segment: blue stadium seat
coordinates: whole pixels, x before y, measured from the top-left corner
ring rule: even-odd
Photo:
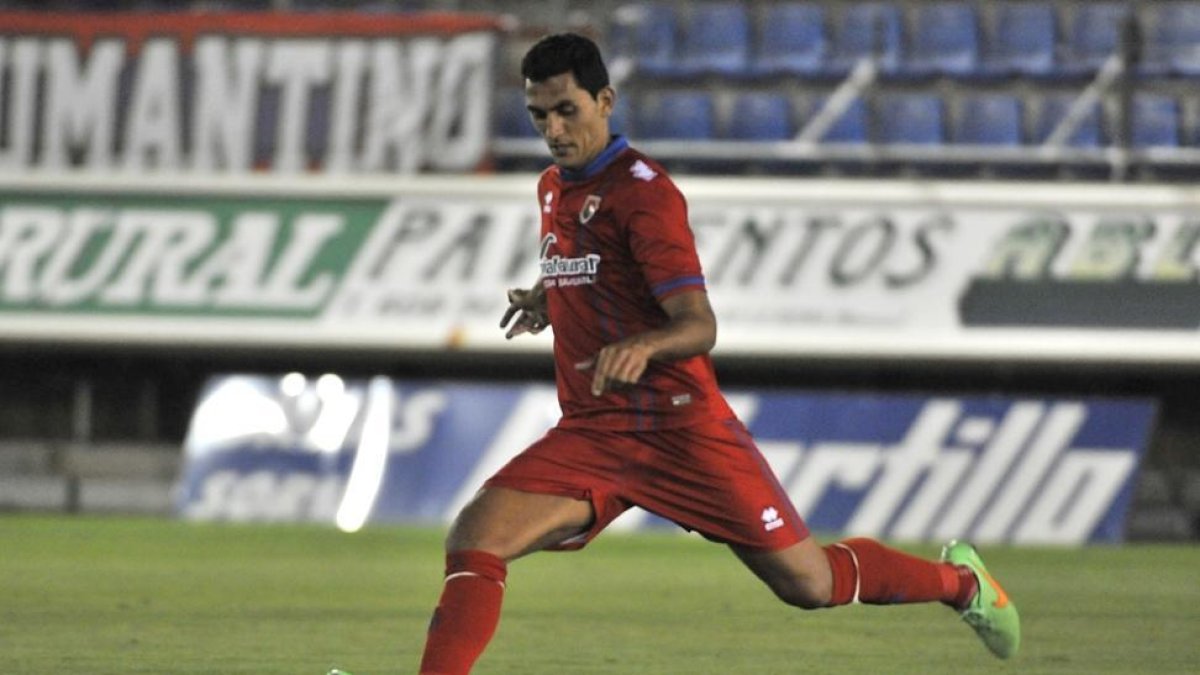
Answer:
[[[978,94],[967,96],[962,100],[954,128],[952,139],[955,143],[971,145],[988,145],[1011,146],[1021,145],[1023,141],[1023,109],[1021,101],[1017,96],[1008,94]]]
[[[892,3],[868,2],[847,4],[843,9],[843,13],[836,32],[833,50],[827,62],[827,73],[838,76],[844,76],[863,58],[873,55],[877,57],[880,71],[885,74],[897,73],[900,65],[903,35],[901,10]]]
[[[693,6],[683,34],[683,46],[679,61],[680,75],[703,75],[736,76],[747,74],[749,70],[751,33],[748,11],[744,4],[737,2],[708,2]]]
[[[844,144],[866,144],[869,140],[869,118],[867,105],[861,97],[853,100],[834,123],[819,140],[823,143]],[[827,98],[818,99],[808,112],[805,120],[806,124],[824,108]]]
[[[632,62],[634,71],[639,75],[654,76],[669,76],[678,74],[677,46],[679,31],[679,21],[673,3],[627,6],[620,10],[611,25],[609,36],[610,59],[627,59]]]
[[[1176,147],[1180,145],[1180,110],[1178,101],[1173,97],[1163,95],[1142,93],[1135,96],[1132,102],[1131,144],[1138,148],[1161,147]]]
[[[913,144],[940,144],[945,141],[944,104],[940,96],[933,94],[894,94],[882,98],[878,101],[875,112],[876,121],[877,141],[886,144],[904,143]]]
[[[826,55],[829,48],[826,28],[824,7],[814,2],[785,2],[768,5],[764,11],[758,42],[758,48],[750,68],[754,74],[766,76],[789,75],[801,75],[808,76],[820,74],[824,68]]]
[[[639,100],[635,115],[634,125],[639,139],[707,140],[715,137],[715,108],[712,96],[706,91],[670,91],[646,95]]]
[[[1149,29],[1145,36],[1143,58],[1140,70],[1145,75],[1159,75],[1200,76],[1200,2],[1178,2],[1151,6],[1148,10]]]
[[[947,75],[959,76],[974,75],[979,65],[979,22],[974,8],[964,2],[938,2],[917,5],[915,9],[915,26],[907,56],[903,62],[902,69],[905,74],[916,76]]]
[[[1041,99],[1035,122],[1034,143],[1043,144],[1068,113],[1075,98],[1073,95],[1046,95]],[[1066,141],[1066,146],[1078,148],[1096,148],[1101,146],[1103,141],[1100,108],[1098,104],[1091,107],[1073,133]]]
[[[1061,74],[1075,77],[1093,75],[1119,47],[1121,24],[1129,14],[1128,4],[1121,2],[1085,2],[1075,6],[1073,15],[1070,21],[1061,61],[1057,70]]]
[[[987,75],[1004,76],[1047,76],[1055,74],[1058,25],[1056,7],[1044,2],[1000,3],[995,7],[994,26],[981,62],[981,71]]]
[[[796,133],[791,101],[787,95],[772,93],[742,93],[735,98],[732,106],[730,119],[725,132],[725,137],[734,140],[785,140],[793,138]]]
[[[610,129],[612,133],[622,134],[627,136],[631,136],[635,130],[633,126],[633,108],[630,100],[626,97],[618,94],[614,107],[613,112],[609,120]]]
[[[530,138],[539,136],[532,123],[527,109],[524,91],[523,87],[505,87],[498,91],[494,101],[496,108],[494,114],[496,133],[498,137],[507,138]]]

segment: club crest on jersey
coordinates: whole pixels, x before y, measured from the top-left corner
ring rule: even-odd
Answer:
[[[592,194],[594,195],[588,195],[584,202],[579,215],[579,220],[580,224],[587,224],[598,210],[601,202],[601,196]]]

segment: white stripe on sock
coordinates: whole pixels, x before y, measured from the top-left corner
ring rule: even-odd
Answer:
[[[443,582],[448,582],[456,578],[470,576],[474,576],[482,578],[486,578],[476,573],[468,571],[463,571],[446,576]],[[504,589],[506,589],[506,582],[495,581]]]
[[[851,558],[855,572],[855,589],[851,604],[860,604],[861,574],[859,563],[856,555],[852,548],[842,543],[836,543],[833,545],[847,551]]]

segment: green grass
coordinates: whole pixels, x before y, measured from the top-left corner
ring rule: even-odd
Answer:
[[[511,566],[503,623],[475,673],[547,674],[916,673],[927,675],[974,673],[1193,673],[1200,664],[1200,546],[1132,546],[1077,549],[982,549],[991,571],[1004,583],[1023,613],[1023,653],[1013,662],[995,661],[951,612],[939,606],[859,607],[803,612],[781,605],[722,548],[690,537],[606,535],[580,553],[538,554]],[[337,665],[359,675],[415,672],[429,614],[441,587],[440,531],[376,527],[352,536],[318,527],[194,525],[174,521],[14,516],[0,516],[0,660],[5,672],[46,674],[191,673],[317,674]],[[934,546],[905,547],[923,556],[937,554]]]

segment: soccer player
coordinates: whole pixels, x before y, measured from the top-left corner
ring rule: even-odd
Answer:
[[[608,129],[616,97],[596,44],[581,35],[558,34],[543,38],[526,53],[521,66],[529,115],[549,147],[554,163],[539,178],[536,199],[541,212],[540,277],[532,289],[509,290],[510,305],[501,322],[511,337],[553,325],[556,381],[563,416],[557,425],[490,478],[457,517],[447,536],[445,583],[427,635],[421,673],[467,674],[498,626],[508,563],[533,551],[581,548],[630,506],[639,506],[726,546],[784,602],[808,610],[858,602],[878,604],[941,602],[959,611],[995,655],[1006,659],[1018,652],[1018,612],[969,544],[950,542],[937,563],[915,557],[861,537],[823,546],[815,540],[718,388],[709,354],[717,332],[683,197],[662,166]]]

